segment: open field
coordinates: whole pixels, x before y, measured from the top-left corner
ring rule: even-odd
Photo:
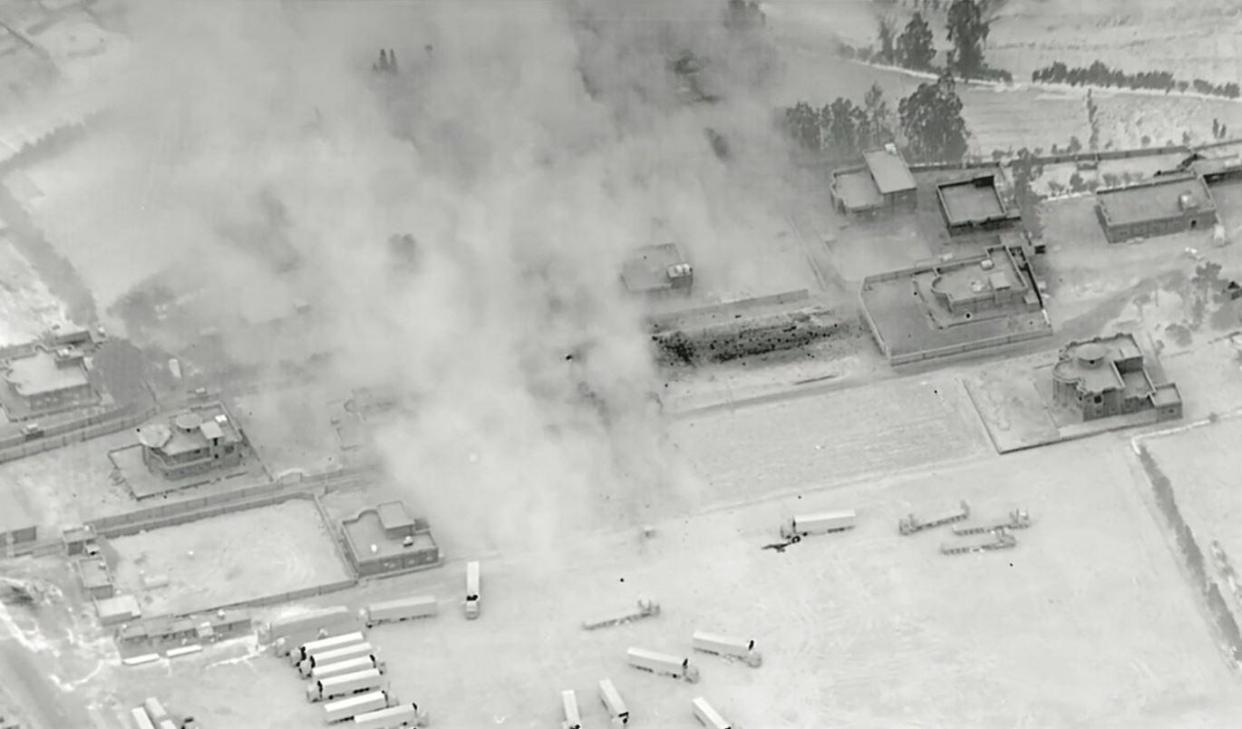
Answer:
[[[350,574],[329,532],[311,501],[292,499],[276,505],[242,511],[110,540],[109,544],[121,561],[114,567],[119,591],[138,595],[145,615],[181,614],[349,578]],[[152,590],[144,589],[142,577],[168,576],[169,585]]]
[[[591,691],[596,680],[610,676],[627,699],[636,721],[676,729],[696,726],[687,709],[690,697],[705,694],[741,726],[806,727],[829,719],[837,727],[874,727],[899,725],[1121,727],[1225,725],[1241,720],[1242,697],[1139,494],[1122,441],[1109,437],[1006,458],[988,458],[898,482],[861,485],[659,526],[659,536],[642,545],[630,534],[590,537],[555,554],[510,555],[483,563],[483,614],[478,622],[467,622],[456,608],[462,564],[386,582],[364,595],[366,600],[402,592],[439,595],[443,613],[430,621],[377,628],[371,638],[387,656],[393,691],[428,708],[439,726],[539,727],[555,723],[558,690],[578,689],[588,723],[603,719]],[[261,709],[274,729],[297,726],[311,716],[288,667],[266,656],[209,669],[210,687],[201,686],[203,655],[172,663],[170,672],[140,668],[147,689],[205,716],[241,718]],[[996,515],[1019,505],[1030,509],[1037,522],[1012,552],[949,558],[936,552],[945,532],[897,537],[894,523],[905,511],[941,509],[965,497],[980,515]],[[852,533],[810,539],[781,555],[758,548],[773,539],[779,519],[792,512],[846,506],[860,509],[860,527]],[[699,628],[754,637],[766,663],[758,670],[689,652],[689,634]],[[624,648],[633,645],[688,655],[704,674],[695,687],[635,671],[624,664]],[[587,634],[577,625],[582,618],[629,605],[640,592],[654,595],[665,609],[661,617]]]
[[[1218,540],[1235,565],[1242,559],[1242,529],[1237,528],[1242,521],[1242,494],[1238,488],[1238,445],[1242,440],[1242,420],[1234,417],[1206,426],[1144,439],[1144,445],[1157,461],[1162,472],[1168,476],[1174,488],[1179,509],[1206,555],[1211,541]]]
[[[112,482],[109,477],[113,466],[106,456],[109,450],[131,444],[134,437],[131,431],[122,431],[112,435],[48,451],[0,465],[0,494],[5,494],[6,502],[19,504],[38,524],[56,525],[75,524],[96,516],[119,513],[132,509],[135,504],[127,489]]]
[[[830,392],[792,400],[770,402],[737,410],[716,410],[673,423],[670,437],[706,484],[714,503],[733,503],[792,489],[811,488],[876,473],[928,465],[977,455],[988,450],[987,442],[961,384],[952,376],[936,375],[923,380],[904,380]]]

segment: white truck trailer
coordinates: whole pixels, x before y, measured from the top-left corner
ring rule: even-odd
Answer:
[[[629,716],[628,707],[610,679],[603,679],[598,683],[601,702],[604,706],[614,727],[621,727],[627,725]]]
[[[296,666],[304,660],[331,650],[367,641],[362,632],[356,631],[307,642],[290,651],[289,658],[292,665]]]
[[[155,725],[152,721],[143,707],[136,707],[131,710],[131,721],[134,729],[156,729]]]
[[[561,724],[561,729],[582,729],[582,725],[577,698],[574,690],[563,690],[561,694],[562,711],[564,718]]]
[[[325,703],[324,707],[324,716],[326,724],[331,724],[352,719],[354,716],[389,707],[395,703],[389,692],[381,690]]]
[[[337,662],[321,664],[312,669],[310,679],[319,680],[330,677],[374,668],[382,674],[386,672],[386,665],[374,653],[366,656],[361,656]]]
[[[692,683],[696,683],[699,679],[699,672],[697,668],[689,663],[689,659],[639,648],[630,647],[627,652],[627,660],[632,667],[659,675],[665,675]]]
[[[702,697],[698,697],[692,700],[692,710],[695,717],[701,724],[709,729],[734,729],[733,725],[722,717],[723,716]]]
[[[762,663],[762,655],[755,650],[755,641],[700,631],[695,631],[692,637],[692,647],[698,651],[723,657],[732,660],[739,660],[753,668],[759,667]]]
[[[856,524],[856,513],[853,509],[795,516],[788,522],[782,525],[780,531],[781,537],[792,542],[798,542],[804,537],[817,534],[824,534],[852,529]]]
[[[377,669],[370,669],[310,682],[306,687],[306,695],[309,702],[329,701],[339,698],[378,690],[382,688],[383,682],[382,674]]]
[[[471,561],[466,564],[466,593],[463,607],[465,616],[469,620],[478,619],[480,612],[480,566],[478,561]]]
[[[273,652],[279,657],[286,656],[294,649],[308,642],[333,636],[357,631],[359,627],[356,613],[343,605],[314,611],[296,616],[275,620],[269,623],[262,640],[272,645]]]
[[[435,616],[438,612],[438,600],[434,597],[425,596],[421,597],[410,597],[374,603],[359,610],[359,619],[368,629],[381,624]]]
[[[426,727],[429,723],[429,716],[427,712],[418,708],[417,704],[412,702],[355,716],[353,722],[354,729],[396,729],[400,727]]]
[[[154,697],[149,697],[143,701],[143,708],[153,723],[157,724],[171,718],[169,714],[158,699]]]
[[[324,652],[304,660],[298,664],[299,672],[304,679],[312,676],[314,668],[361,656],[372,655],[380,655],[370,642],[362,642]]]

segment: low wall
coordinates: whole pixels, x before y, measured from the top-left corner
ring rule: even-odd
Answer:
[[[157,409],[153,407],[139,409],[134,405],[128,405],[108,412],[48,427],[40,438],[28,440],[21,434],[0,439],[0,463],[6,462],[118,432],[137,426],[154,415]]]
[[[1040,338],[1051,336],[1053,332],[1051,326],[1044,329],[1033,331],[1023,332],[976,340],[960,344],[936,348],[931,348],[914,352],[895,355],[888,353],[890,364],[896,366],[937,358],[951,356],[968,352],[999,347]]]
[[[722,303],[652,315],[647,318],[648,322],[652,327],[660,328],[673,325],[680,320],[694,317],[733,313],[738,313],[751,309],[766,306],[779,306],[808,300],[810,296],[808,289],[801,289],[792,291]]]

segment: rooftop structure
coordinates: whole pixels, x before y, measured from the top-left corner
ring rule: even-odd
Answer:
[[[1071,343],[1062,349],[1053,371],[1054,401],[1080,415],[1084,421],[1154,409],[1158,420],[1176,419],[1182,416],[1181,395],[1174,383],[1154,384],[1142,349],[1132,334],[1122,333],[1109,336]]]
[[[950,235],[958,235],[979,230],[992,230],[1011,227],[1020,221],[1020,214],[1015,210],[1009,210],[999,188],[999,177],[994,172],[965,179],[952,181],[938,184],[936,192],[940,210]]]
[[[342,521],[342,534],[347,555],[359,576],[396,574],[436,566],[441,562],[440,551],[430,532],[430,527],[424,520],[411,517],[401,501],[381,503],[374,508],[364,510],[353,518]]]
[[[863,152],[863,164],[833,171],[830,192],[834,207],[843,214],[860,214],[895,208],[913,209],[917,204],[917,186],[907,164],[895,145],[890,144],[881,149]]]
[[[10,397],[6,398],[11,419],[21,419],[94,405],[100,401],[100,396],[91,381],[86,362],[86,351],[77,345],[65,344],[54,348],[38,345],[25,354],[6,360],[3,364],[3,377]]]
[[[221,402],[180,411],[164,421],[147,424],[137,429],[138,440],[143,449],[143,459],[150,470],[171,480],[190,477],[218,469],[229,468],[240,464],[249,455],[249,445],[244,433],[231,417]]]
[[[860,296],[865,317],[879,346],[894,365],[1013,343],[1052,334],[1040,293],[1030,271],[1025,247],[994,244],[979,254],[959,258],[949,257],[907,268],[864,278]]]
[[[689,294],[693,285],[693,268],[685,259],[678,246],[673,243],[640,247],[629,260],[624,263],[621,276],[622,283],[630,293],[654,296],[677,294]]]
[[[1236,144],[1230,144],[1225,146],[1207,147],[1196,150],[1179,164],[1176,170],[1167,171],[1158,174],[1175,174],[1179,172],[1188,172],[1196,174],[1203,178],[1206,183],[1211,184],[1242,178],[1242,153]]]
[[[1160,176],[1132,185],[1096,191],[1097,215],[1109,242],[1118,242],[1140,237],[1152,237],[1203,228],[1210,228],[1217,222],[1216,205],[1204,180],[1194,173],[1185,172]]]

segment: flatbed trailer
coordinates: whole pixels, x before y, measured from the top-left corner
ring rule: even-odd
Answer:
[[[899,521],[899,531],[901,535],[910,535],[922,531],[962,521],[970,517],[970,508],[968,503],[964,500],[959,503],[959,509],[938,515],[930,519],[921,520],[912,513]]]
[[[1026,510],[1019,509],[1010,512],[1006,520],[999,520],[977,524],[956,524],[951,528],[954,534],[960,536],[979,534],[1005,529],[1012,530],[1029,528],[1031,524],[1031,518]]]

